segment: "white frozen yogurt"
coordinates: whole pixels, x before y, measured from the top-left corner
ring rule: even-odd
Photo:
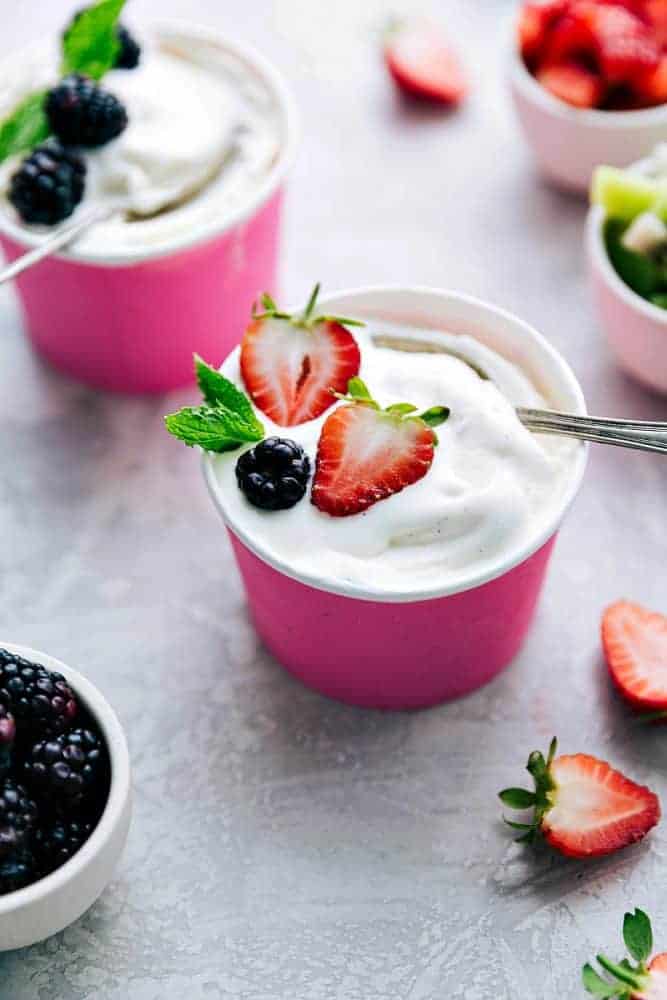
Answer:
[[[363,355],[360,374],[381,406],[407,401],[423,409],[442,403],[452,410],[448,421],[436,429],[439,441],[432,465],[425,478],[358,514],[336,519],[316,509],[308,496],[289,511],[263,512],[248,503],[235,482],[236,452],[211,458],[228,523],[262,552],[300,575],[344,586],[368,587],[374,591],[422,591],[430,586],[452,586],[501,562],[534,528],[547,521],[560,506],[571,478],[572,459],[580,445],[568,440],[532,434],[520,424],[514,406],[544,406],[544,401],[520,369],[471,337],[417,329],[382,321],[354,331]],[[302,444],[314,465],[320,430],[331,409],[314,421],[288,428],[278,427],[257,410],[268,435],[286,436]],[[441,345],[472,361],[490,377],[484,381],[465,361],[448,354],[398,350],[373,343],[376,336]],[[223,365],[224,374],[243,388],[238,350]]]
[[[123,134],[103,147],[83,152],[88,168],[85,197],[72,218],[99,206],[122,206],[118,216],[97,225],[77,241],[76,253],[112,253],[134,248],[158,245],[215,218],[221,219],[250,199],[266,178],[279,155],[283,143],[282,126],[276,98],[268,86],[240,56],[206,38],[190,37],[166,30],[139,35],[142,47],[141,63],[135,70],[111,70],[101,83],[126,106],[129,122]],[[45,59],[43,47],[35,47],[18,65],[13,60],[7,69],[8,89],[3,96],[3,113],[30,91],[53,84],[57,77],[57,51]],[[3,164],[3,188],[17,165],[17,160]],[[5,210],[15,217],[12,207],[6,203]],[[0,71],[0,90],[4,82]]]

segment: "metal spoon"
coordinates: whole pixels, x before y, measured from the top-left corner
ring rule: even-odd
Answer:
[[[570,437],[592,442],[608,444],[638,450],[667,454],[667,422],[662,422],[590,417],[586,415],[570,414],[557,411],[520,407],[515,410],[521,423],[533,432]],[[421,352],[449,354],[468,365],[480,378],[489,381],[491,377],[476,364],[470,361],[462,354],[430,341],[421,341],[387,335],[382,335],[372,338],[377,345],[407,352]]]
[[[112,203],[100,206],[84,215],[77,220],[57,229],[47,237],[36,247],[19,257],[0,272],[0,285],[14,278],[30,267],[62,248],[67,246],[90,227],[116,215],[128,212],[128,206],[119,200]],[[133,220],[147,219],[191,200],[221,172],[235,157],[238,152],[238,146],[234,145],[231,149],[224,150],[224,155],[202,174],[196,181],[180,194],[178,199],[162,205],[159,211],[140,213],[135,210],[131,212]]]

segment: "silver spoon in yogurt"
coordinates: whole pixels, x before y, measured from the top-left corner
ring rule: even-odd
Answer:
[[[32,266],[61,249],[71,245],[81,235],[93,226],[119,215],[124,215],[133,221],[152,218],[163,212],[186,203],[197,195],[235,159],[239,151],[237,146],[224,149],[224,154],[211,166],[206,169],[196,180],[181,191],[177,197],[170,197],[162,206],[152,206],[149,211],[140,211],[127,200],[121,199],[96,207],[70,223],[55,230],[38,245],[20,256],[0,272],[0,285],[10,281]]]
[[[575,438],[595,443],[601,443],[656,453],[667,454],[667,422],[592,417],[587,415],[563,413],[559,411],[524,407],[517,407],[515,411],[520,422],[528,429],[534,432]],[[373,336],[374,343],[379,346],[409,352],[441,353],[451,355],[466,364],[483,380],[491,381],[490,376],[478,365],[467,358],[464,354],[433,342],[382,335]]]

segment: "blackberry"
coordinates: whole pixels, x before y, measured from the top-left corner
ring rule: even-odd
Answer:
[[[115,62],[115,68],[130,70],[136,68],[140,61],[141,47],[125,26],[119,25],[117,29],[117,36],[120,43],[120,49]]]
[[[36,880],[37,876],[34,857],[28,849],[21,849],[5,858],[0,858],[0,895],[20,889]]]
[[[127,113],[122,103],[112,94],[102,89],[91,79],[79,74],[70,74],[47,94],[44,107],[51,129],[64,144],[74,146],[95,147],[103,145],[122,133],[128,122]]]
[[[11,765],[11,753],[13,746],[16,733],[16,727],[14,718],[6,705],[0,703],[0,777],[8,771]]]
[[[33,850],[40,875],[47,875],[65,863],[77,852],[90,836],[95,826],[92,821],[84,819],[69,820],[57,818],[38,829],[33,837]]]
[[[139,64],[141,51],[140,46],[128,30],[122,25],[117,25],[117,37],[120,44],[120,48],[113,67],[120,69],[134,69]],[[75,13],[70,23],[65,30],[64,34],[66,34],[70,27],[77,21],[80,16],[87,8],[82,8]]]
[[[68,813],[79,808],[87,801],[99,794],[108,768],[106,749],[100,736],[92,730],[79,728],[53,738],[39,741],[32,747],[25,760],[23,772],[25,780],[36,793],[61,813]]]
[[[0,859],[4,859],[25,846],[36,823],[38,815],[37,806],[25,788],[12,778],[5,778],[0,784]]]
[[[52,226],[70,216],[83,197],[86,169],[84,162],[74,151],[66,149],[56,140],[50,139],[35,148],[22,162],[19,168],[11,177],[8,198],[25,222]]]
[[[236,464],[236,476],[239,487],[250,503],[259,508],[267,510],[289,509],[302,499],[305,493],[310,474],[310,461],[302,448],[292,440],[275,437],[269,437],[241,455]]]
[[[71,724],[77,712],[77,705],[74,694],[62,675],[50,671],[42,665],[33,663],[0,648],[0,703],[10,709],[16,721],[19,734],[29,736],[56,735],[65,731]]]

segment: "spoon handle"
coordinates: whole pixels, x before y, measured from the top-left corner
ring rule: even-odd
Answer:
[[[667,454],[667,423],[620,419],[600,418],[527,408],[517,408],[517,415],[522,424],[534,432],[574,437],[583,440],[599,443],[603,443],[640,450]]]
[[[36,247],[20,256],[0,272],[0,285],[14,278],[30,267],[68,244],[91,226],[113,215],[119,209],[105,206],[96,209],[84,215],[76,221],[59,229],[50,235]]]

